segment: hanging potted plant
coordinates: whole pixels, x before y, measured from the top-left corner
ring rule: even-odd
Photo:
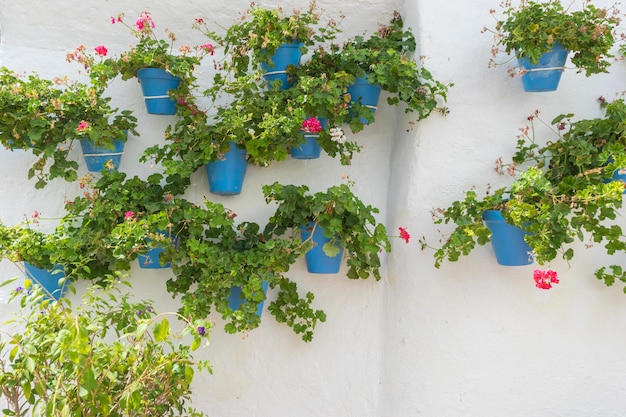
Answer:
[[[374,277],[380,280],[380,251],[390,252],[391,248],[384,225],[377,222],[374,216],[379,210],[363,203],[346,184],[330,187],[326,191],[311,194],[306,186],[283,185],[276,183],[270,186],[264,186],[263,190],[267,203],[275,201],[278,205],[265,230],[265,234],[282,235],[288,229],[300,229],[303,242],[312,241],[314,246],[307,254],[309,273],[337,273],[342,263],[344,250],[346,254],[348,269],[347,276],[352,279]],[[332,265],[319,265],[315,262],[320,259],[328,262]],[[316,237],[321,239],[315,242]]]
[[[249,74],[223,84],[223,93],[228,94],[231,100],[226,104],[213,106],[215,113],[210,117],[198,108],[194,101],[188,101],[181,105],[180,117],[176,124],[169,127],[166,132],[166,145],[147,148],[142,160],[153,159],[164,166],[167,174],[178,174],[184,177],[190,177],[198,168],[206,167],[211,193],[223,195],[232,195],[239,194],[243,187],[246,169],[249,163],[260,166],[268,166],[273,163],[287,158],[291,147],[299,143],[298,133],[304,118],[295,117],[288,106],[290,95],[289,90],[278,90],[265,91],[256,81],[255,74]]]
[[[324,42],[334,39],[336,32],[335,22],[331,20],[325,27],[319,27],[320,21],[320,11],[317,7],[315,1],[311,1],[308,9],[304,11],[296,10],[290,15],[285,14],[282,8],[270,9],[254,5],[244,13],[238,21],[229,27],[223,36],[209,29],[204,19],[196,20],[196,27],[202,31],[211,41],[224,48],[224,52],[230,56],[230,62],[225,63],[225,69],[239,76],[248,72],[250,67],[255,71],[260,69],[264,78],[270,87],[281,89],[288,89],[293,82],[286,71],[289,66],[298,66],[303,53],[316,42]]]
[[[541,265],[548,264],[559,255],[568,262],[574,257],[574,249],[569,245],[576,240],[602,244],[609,255],[626,250],[626,243],[620,226],[612,223],[622,205],[624,182],[613,179],[614,173],[626,164],[625,136],[626,106],[622,100],[602,104],[606,111],[605,117],[571,122],[572,114],[559,116],[551,122],[559,138],[548,141],[535,141],[531,125],[524,129],[511,164],[505,168],[511,174],[520,176],[508,187],[499,189],[480,199],[474,191],[467,192],[464,200],[455,201],[446,209],[436,210],[436,224],[454,223],[455,227],[435,252],[435,266],[439,267],[443,260],[457,261],[461,255],[468,255],[477,244],[483,245],[490,241],[491,233],[483,223],[482,215],[485,210],[500,207],[507,223],[524,230],[524,239],[530,248],[535,261]],[[597,269],[596,276],[611,286],[616,279],[626,280],[619,264]],[[497,170],[503,173],[504,166],[499,158]],[[539,115],[535,113],[528,118],[532,123]],[[423,239],[422,244],[424,248],[429,246]]]
[[[321,48],[316,49],[310,61],[295,73],[299,75],[319,76],[323,73],[328,80],[333,73],[344,72],[353,77],[347,86],[346,100],[354,117],[350,122],[351,129],[356,132],[362,130],[364,125],[373,121],[379,95],[381,90],[389,93],[387,101],[391,106],[403,101],[406,105],[405,112],[417,112],[417,121],[427,117],[434,111],[446,112],[446,108],[441,108],[439,102],[446,100],[448,86],[436,81],[428,70],[412,59],[412,55],[415,51],[416,43],[413,35],[409,30],[405,30],[401,16],[396,12],[388,25],[381,25],[378,31],[369,37],[357,36],[341,45],[332,44],[328,50]]]
[[[55,233],[47,234],[32,228],[30,220],[15,226],[0,225],[0,256],[13,262],[24,272],[24,277],[39,285],[46,299],[58,300],[65,295],[67,285],[64,267],[63,250],[66,244],[66,239]]]
[[[165,178],[159,174],[153,174],[145,180],[136,177],[128,178],[123,172],[105,171],[95,182],[85,179],[80,181],[85,193],[66,203],[66,213],[59,228],[69,241],[73,255],[70,265],[65,267],[70,275],[74,270],[88,269],[89,273],[82,272],[83,277],[89,276],[96,280],[113,271],[126,271],[130,269],[131,263],[137,259],[140,267],[163,267],[167,264],[160,253],[176,242],[179,229],[176,224],[167,222],[153,223],[147,220],[152,214],[178,207],[183,208],[190,203],[174,197],[183,193],[189,183],[176,176]]]
[[[0,140],[7,148],[27,150],[39,158],[33,165],[28,173],[29,178],[37,177],[36,188],[43,188],[49,180],[59,177],[71,182],[77,179],[78,163],[69,158],[74,139],[84,139],[88,146],[113,148],[116,139],[126,141],[126,130],[136,134],[136,120],[130,111],[120,111],[110,106],[110,99],[102,96],[102,87],[70,81],[66,78],[50,81],[31,74],[28,78],[19,76],[10,70],[3,67],[0,73],[0,104],[6,113],[0,122]]]
[[[610,52],[614,42],[613,30],[619,22],[619,11],[614,6],[607,8],[599,8],[588,2],[583,2],[581,10],[571,10],[572,4],[568,3],[566,8],[558,1],[551,1],[542,3],[522,0],[518,6],[513,6],[511,2],[504,3],[503,19],[497,21],[495,30],[483,29],[494,34],[494,44],[492,51],[494,59],[502,48],[507,53],[515,53],[518,63],[524,90],[530,92],[543,92],[556,90],[568,56],[571,52],[571,62],[580,72],[584,72],[586,76],[606,72],[611,63],[609,59],[613,57]],[[495,65],[495,60],[491,59],[491,65]]]
[[[149,12],[143,11],[132,25],[126,24],[123,13],[111,18],[113,24],[121,24],[127,27],[138,40],[135,45],[115,58],[108,58],[97,61],[86,59],[80,61],[89,70],[92,80],[100,84],[106,84],[118,75],[124,80],[136,77],[140,83],[144,97],[148,114],[171,115],[176,114],[176,103],[178,99],[189,96],[195,81],[194,69],[205,55],[214,53],[212,44],[204,44],[193,47],[182,45],[175,50],[174,43],[176,36],[171,32],[167,31],[167,39],[159,39],[155,32],[156,25]],[[102,51],[107,49],[102,46],[97,47]]]

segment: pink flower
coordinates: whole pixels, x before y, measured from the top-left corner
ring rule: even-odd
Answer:
[[[199,48],[204,51],[211,54],[212,55],[214,55],[214,48],[212,44],[208,43],[206,44],[200,45]]]
[[[77,129],[78,132],[81,132],[85,130],[90,128],[90,124],[89,123],[85,121],[81,121],[78,126]]]
[[[114,24],[117,22],[121,23],[122,21],[122,16],[120,15],[116,16],[118,17],[111,16],[111,23]]]
[[[124,214],[125,221],[126,220],[128,220],[133,218],[134,214],[134,212],[132,211],[126,211]]]
[[[204,24],[205,22],[203,18],[195,18],[195,22],[199,24]]]
[[[322,127],[320,122],[317,118],[311,117],[307,118],[302,124],[302,129],[303,131],[315,134],[319,133],[322,131]]]
[[[38,219],[40,215],[41,214],[37,211],[34,211],[32,215],[33,220],[34,219]]]
[[[557,272],[552,270],[540,270],[536,269],[533,276],[537,288],[544,289],[551,289],[553,284],[557,284],[561,281],[559,281]]]
[[[155,28],[155,24],[150,15],[150,13],[144,11],[136,21],[135,24],[137,30],[140,31],[144,31],[144,29],[151,29]]]
[[[402,239],[408,244],[410,239],[410,235],[404,227],[399,227],[398,229],[400,234],[400,238]]]
[[[105,46],[101,45],[94,48],[94,49],[97,54],[101,56],[106,56],[108,52],[107,48]]]

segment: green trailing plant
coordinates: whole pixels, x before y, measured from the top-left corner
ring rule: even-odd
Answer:
[[[281,235],[289,229],[294,230],[311,222],[317,227],[323,227],[325,236],[332,239],[322,248],[328,256],[336,256],[343,246],[347,255],[348,277],[352,279],[367,278],[372,274],[378,281],[381,277],[379,270],[381,264],[379,255],[382,251],[390,252],[391,248],[384,225],[376,221],[375,215],[379,210],[364,203],[355,195],[347,184],[333,186],[322,192],[310,193],[307,186],[284,185],[276,183],[262,188],[267,202],[274,202],[278,204],[275,214],[271,216],[264,233],[268,235]]]
[[[53,178],[62,178],[68,181],[75,181],[77,177],[78,162],[71,159],[69,154],[77,139],[88,138],[99,146],[113,146],[113,139],[126,140],[127,130],[136,135],[136,120],[129,110],[120,111],[110,106],[110,98],[103,97],[103,91],[101,87],[71,81],[66,78],[57,78],[53,80],[42,79],[34,73],[27,77],[19,75],[4,67],[0,71],[0,106],[3,110],[3,116],[0,122],[0,141],[6,147],[12,149],[21,149],[32,152],[38,159],[28,171],[28,179],[36,177],[35,188],[42,188]]]
[[[186,190],[188,181],[174,175],[165,178],[160,174],[152,174],[145,181],[136,176],[129,179],[123,172],[108,171],[103,173],[94,184],[90,175],[80,180],[81,187],[85,190],[84,194],[66,203],[66,213],[57,231],[68,237],[68,244],[72,246],[65,263],[69,274],[74,270],[82,270],[83,277],[98,278],[113,271],[126,271],[130,269],[130,263],[149,249],[147,238],[165,247],[180,231],[175,224],[149,222],[150,215],[164,211],[177,212],[192,204],[187,201],[176,197]],[[167,232],[168,238],[159,238],[158,230]]]
[[[416,48],[415,38],[410,30],[406,30],[401,16],[396,11],[388,25],[380,25],[378,31],[368,37],[358,36],[345,42],[341,45],[333,44],[328,48],[320,47],[315,50],[310,61],[299,68],[290,70],[297,77],[306,75],[331,79],[338,73],[348,73],[351,77],[345,87],[357,77],[364,78],[372,84],[381,86],[382,90],[388,92],[387,102],[391,105],[396,105],[403,101],[406,113],[416,112],[416,120],[426,119],[434,110],[446,114],[448,109],[441,107],[441,101],[445,102],[449,86],[436,80],[426,68],[412,58]],[[350,122],[351,129],[356,132],[363,129],[363,123],[358,119],[362,116],[372,122],[375,116],[370,109],[356,102],[351,109],[354,116]]]
[[[119,74],[124,81],[136,77],[138,70],[145,68],[154,68],[163,69],[172,75],[182,80],[174,95],[183,97],[188,96],[196,80],[194,70],[204,56],[214,53],[213,45],[207,43],[192,47],[188,45],[182,45],[177,48],[173,45],[176,40],[175,34],[166,29],[167,39],[159,39],[156,33],[156,25],[149,12],[143,11],[133,24],[127,24],[123,13],[111,18],[112,24],[121,24],[130,30],[132,35],[137,38],[137,43],[128,50],[115,57],[105,58],[108,51],[103,45],[93,48],[98,58],[84,53],[84,49],[78,55],[76,60],[85,66],[94,82],[105,85]]]
[[[28,280],[12,293],[12,298],[20,297],[21,308],[16,318],[4,324],[0,332],[0,392],[7,403],[2,415],[19,416],[33,415],[44,416],[161,416],[204,415],[190,408],[191,385],[196,369],[211,371],[207,361],[194,362],[192,353],[203,344],[202,338],[208,338],[209,324],[204,321],[193,321],[173,313],[156,314],[150,301],[131,301],[129,293],[121,291],[120,287],[129,283],[109,275],[107,288],[91,285],[78,304],[74,305],[67,297],[55,302],[44,301],[44,294]],[[171,328],[167,318],[172,316],[182,319],[185,327],[179,332]]]
[[[580,72],[584,71],[587,76],[607,71],[611,63],[609,59],[613,57],[610,51],[614,43],[613,30],[620,24],[620,14],[616,7],[600,8],[587,1],[583,1],[581,10],[571,10],[573,6],[570,2],[565,6],[558,0],[539,2],[522,0],[515,6],[511,0],[503,2],[503,17],[497,21],[495,30],[483,29],[494,34],[494,45],[491,52],[495,58],[502,48],[507,53],[515,53],[518,58],[528,58],[532,64],[537,64],[542,54],[551,50],[554,44],[558,42],[567,50],[572,51],[571,62]],[[492,58],[491,65],[496,64]],[[495,16],[496,10],[491,11]]]
[[[226,29],[223,35],[209,29],[207,22],[202,19],[196,19],[196,27],[200,30],[211,40],[224,49],[225,54],[230,58],[224,64],[224,69],[232,72],[238,76],[246,73],[249,69],[258,70],[261,63],[272,65],[270,58],[282,44],[296,42],[300,43],[303,52],[317,42],[325,42],[335,38],[337,21],[330,19],[326,25],[320,25],[321,11],[313,0],[306,11],[294,9],[293,14],[286,14],[282,8],[270,9],[253,4],[239,19]]]
[[[193,206],[184,212],[182,222],[185,233],[177,250],[166,252],[165,259],[172,264],[173,277],[167,283],[167,289],[173,296],[181,295],[182,306],[180,314],[206,317],[214,310],[226,320],[225,329],[228,333],[249,331],[259,326],[261,320],[257,313],[258,305],[267,298],[262,288],[264,282],[271,288],[279,288],[277,299],[270,304],[270,311],[277,320],[288,325],[306,341],[311,341],[317,323],[325,321],[326,317],[322,310],[312,310],[313,294],[308,292],[303,299],[298,293],[297,286],[285,274],[308,246],[295,240],[263,236],[259,231],[259,225],[251,222],[234,223],[235,214],[216,203],[206,201],[203,206]],[[229,305],[229,298],[233,287],[241,287],[242,298],[240,307],[234,311]],[[168,213],[159,213],[158,217],[166,217]]]
[[[525,239],[531,248],[534,259],[540,264],[548,264],[559,256],[568,262],[574,258],[574,250],[570,245],[577,240],[590,245],[602,245],[609,256],[626,250],[626,243],[622,229],[615,221],[622,206],[624,182],[615,176],[626,166],[626,105],[622,99],[610,103],[601,102],[606,114],[601,118],[572,121],[573,114],[566,114],[556,117],[550,124],[558,138],[547,141],[537,141],[534,136],[534,123],[540,120],[537,112],[529,117],[531,124],[522,130],[512,164],[505,165],[498,159],[497,172],[504,173],[505,169],[512,175],[519,175],[510,186],[497,189],[480,198],[474,189],[467,192],[464,199],[452,203],[448,208],[434,210],[435,224],[453,224],[454,230],[442,238],[442,243],[435,251],[435,264],[438,268],[444,260],[455,261],[471,252],[477,244],[482,245],[489,242],[491,234],[482,221],[482,211],[499,208],[507,222],[525,230]],[[611,286],[616,279],[626,281],[619,264],[597,269],[596,276]],[[430,246],[423,239],[422,247]]]

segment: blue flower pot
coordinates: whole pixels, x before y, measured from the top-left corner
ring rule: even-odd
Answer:
[[[219,195],[236,195],[241,193],[243,183],[247,167],[246,151],[236,146],[234,142],[231,142],[229,150],[224,154],[223,158],[206,164],[206,168],[209,184],[210,192]]]
[[[293,159],[315,159],[320,157],[321,153],[321,149],[317,141],[319,134],[308,133],[302,132],[305,139],[305,143],[301,143],[296,146],[290,148],[290,153]],[[322,129],[326,129],[328,122],[328,118],[319,118]]]
[[[328,256],[323,250],[324,244],[329,243],[331,239],[324,236],[324,229],[318,225],[313,231],[314,223],[310,223],[305,226],[300,226],[302,242],[308,240],[311,236],[313,230],[312,240],[316,245],[307,252],[306,251],[305,258],[308,272],[318,274],[333,274],[339,272],[343,258],[343,247],[340,247],[339,253],[333,257]]]
[[[522,79],[523,88],[527,92],[546,92],[555,91],[558,87],[569,51],[563,48],[560,43],[555,43],[552,50],[543,54],[540,58],[538,64],[531,64],[529,58],[522,58],[518,59],[518,63],[523,72]]]
[[[302,43],[297,41],[289,43],[285,43],[278,47],[276,51],[270,58],[271,64],[265,63],[266,62],[261,63],[261,69],[265,72],[264,77],[268,83],[273,86],[277,79],[281,81],[280,90],[288,89],[291,85],[288,81],[288,77],[286,69],[289,65],[299,66],[302,53],[300,50]]]
[[[347,87],[347,92],[350,96],[350,103],[352,104],[360,102],[363,105],[369,108],[373,113],[376,111],[381,91],[381,86],[368,83],[365,78],[360,77],[355,79],[355,82]],[[366,125],[370,123],[368,119],[364,117],[360,117],[359,120]]]
[[[533,264],[532,250],[528,244],[524,241],[525,232],[523,229],[507,223],[499,210],[488,210],[483,212],[482,216],[485,224],[492,233],[491,240],[498,264],[505,266],[521,266]]]
[[[233,310],[238,310],[243,303],[242,290],[241,286],[231,286],[231,291],[228,299],[228,303],[229,307]],[[261,301],[257,307],[257,316],[261,317],[264,305],[264,301]],[[262,289],[264,293],[267,293],[268,286],[268,282],[262,281]]]
[[[176,100],[170,98],[168,92],[178,87],[181,81],[179,77],[173,76],[164,69],[156,68],[145,68],[138,70],[137,74],[143,93],[146,107],[148,114],[167,115],[172,115],[176,114]]]
[[[108,161],[111,161],[113,166],[113,170],[117,170],[120,164],[125,142],[120,140],[114,140],[114,149],[108,149],[110,148],[96,146],[88,139],[80,139],[81,148],[89,171],[92,172],[101,172],[105,167]]]
[[[137,255],[139,256],[137,258],[140,268],[145,269],[163,269],[172,267],[170,262],[161,265],[160,259],[160,255],[165,249],[157,246],[147,250],[146,254]],[[177,239],[170,237],[170,242],[175,245],[177,245]],[[167,232],[160,231],[159,234],[163,236],[167,236]],[[150,238],[146,238],[146,243],[150,243],[152,241]]]
[[[59,284],[59,280],[65,277],[64,270],[61,265],[57,265],[51,270],[41,269],[34,266],[27,262],[24,262],[26,276],[34,282],[32,283],[39,284],[45,291],[46,295],[45,299],[50,299],[50,295],[54,300],[58,300],[65,295],[67,284],[65,281],[62,286]]]

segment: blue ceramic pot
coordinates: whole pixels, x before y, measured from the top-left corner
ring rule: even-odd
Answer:
[[[557,42],[554,45],[552,50],[543,54],[540,58],[538,64],[531,64],[529,58],[522,58],[518,59],[519,66],[523,72],[522,79],[523,88],[527,92],[546,92],[555,91],[558,87],[569,51],[563,48],[561,44]]]
[[[243,303],[242,290],[241,286],[232,286],[230,294],[228,300],[228,304],[230,308],[234,310],[238,310]],[[257,307],[257,316],[261,317],[264,305],[264,301],[261,301]],[[268,282],[263,281],[262,284],[262,289],[264,293],[267,293],[268,286]]]
[[[343,258],[343,247],[340,247],[339,253],[333,257],[328,256],[323,250],[323,246],[332,239],[324,236],[324,229],[318,225],[316,228],[312,222],[304,226],[300,226],[302,242],[310,238],[316,245],[305,254],[307,269],[308,273],[325,274],[333,274],[339,272]]]
[[[505,266],[519,266],[528,265],[533,263],[532,250],[528,244],[524,241],[525,232],[523,229],[507,223],[499,210],[488,210],[483,212],[482,216],[485,224],[492,233],[491,240],[498,264]]]
[[[67,284],[65,281],[62,286],[59,284],[59,280],[65,277],[64,269],[61,265],[57,265],[51,270],[42,269],[34,266],[27,262],[24,262],[26,276],[34,282],[32,283],[39,284],[45,291],[46,295],[46,299],[50,299],[50,295],[54,300],[58,300],[65,295]]]
[[[120,164],[125,142],[120,140],[115,140],[113,150],[106,147],[95,146],[89,139],[80,139],[80,144],[87,167],[90,172],[101,172],[105,167],[108,161],[111,161],[113,166],[113,170],[117,170]]]
[[[176,100],[170,98],[168,92],[178,87],[181,81],[179,77],[175,77],[163,69],[157,68],[145,68],[138,70],[137,74],[143,93],[146,107],[148,114],[167,115],[172,115],[176,114]]]
[[[270,63],[263,62],[261,65],[262,70],[265,72],[264,77],[269,84],[272,85],[280,79],[280,90],[288,89],[291,85],[288,81],[288,77],[286,69],[289,65],[299,66],[302,53],[300,50],[302,43],[295,41],[296,42],[285,43],[278,47],[274,54],[270,58]]]
[[[246,151],[236,146],[234,142],[231,142],[229,150],[224,154],[223,158],[206,164],[206,168],[209,184],[210,192],[219,195],[236,195],[241,193],[243,183],[247,167]]]

